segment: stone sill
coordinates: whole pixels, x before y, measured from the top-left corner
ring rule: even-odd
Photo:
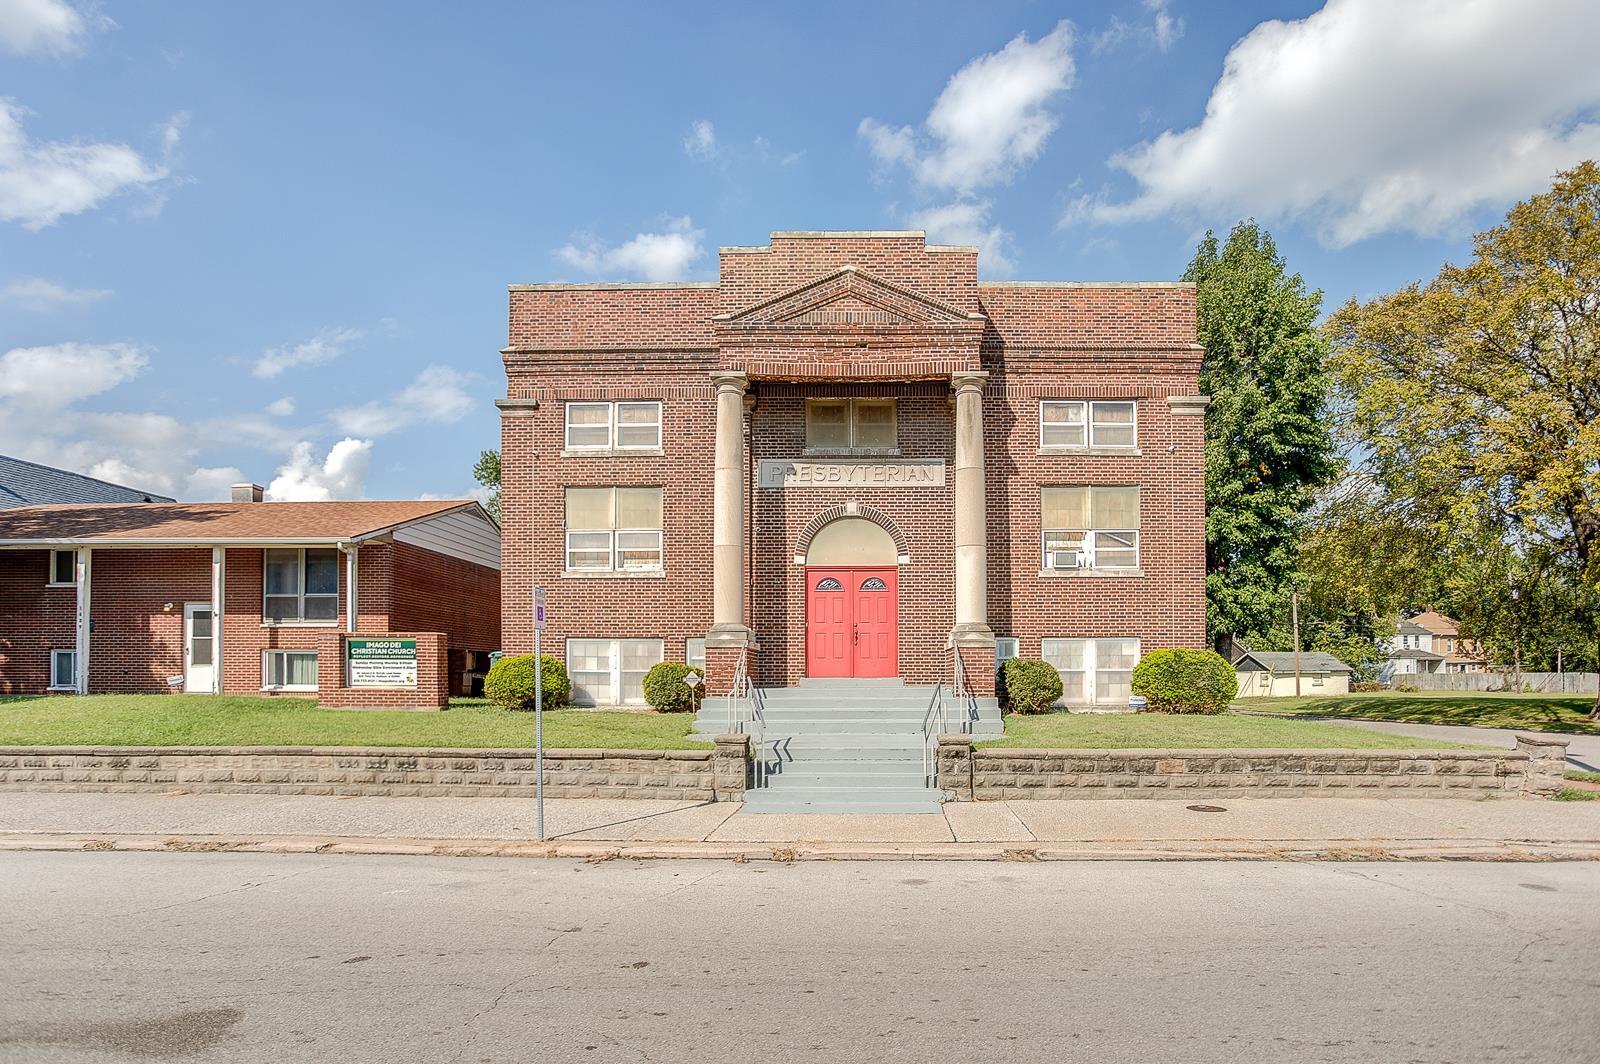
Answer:
[[[602,448],[595,449],[568,449],[560,452],[560,458],[617,457],[664,457],[664,448],[622,448],[616,449]]]
[[[801,453],[804,458],[868,459],[904,456],[902,451],[899,447],[881,449],[843,449],[831,448],[815,449],[805,448]]]
[[[627,579],[664,579],[666,575],[664,568],[657,570],[611,571],[563,570],[559,576],[563,579],[600,579],[604,580]]]
[[[1038,576],[1043,579],[1063,578],[1068,579],[1103,578],[1125,578],[1144,579],[1146,575],[1142,568],[1082,568],[1078,569],[1051,569],[1039,571]]]
[[[1144,454],[1139,447],[1101,447],[1044,445],[1039,447],[1037,453],[1042,456],[1060,455],[1069,456],[1127,456],[1140,457]]]
[[[264,621],[260,623],[259,627],[267,629],[338,629],[342,627],[342,623],[337,620],[323,621],[279,622]]]

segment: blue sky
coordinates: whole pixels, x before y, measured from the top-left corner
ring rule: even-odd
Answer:
[[[1291,264],[1335,303],[1429,277],[1514,200],[1545,188],[1553,171],[1600,152],[1600,67],[1586,53],[1600,5],[1562,0],[1335,0],[1331,4],[1166,2],[729,5],[320,3],[0,1],[0,450],[195,499],[222,498],[231,479],[257,479],[281,498],[462,496],[477,452],[496,444],[507,283],[547,280],[715,278],[717,245],[763,243],[771,229],[929,228],[931,240],[980,243],[986,275],[1041,279],[1174,279],[1202,233],[1253,214],[1271,227]]]

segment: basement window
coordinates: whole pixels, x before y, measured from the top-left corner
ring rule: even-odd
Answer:
[[[651,667],[663,661],[663,641],[659,639],[569,639],[565,648],[574,704],[596,706],[621,705],[629,706],[646,704],[643,688],[644,677]]]
[[[76,689],[76,651],[71,649],[56,649],[51,651],[51,668],[49,690],[70,691]]]
[[[262,689],[269,691],[316,691],[318,687],[318,654],[311,651],[295,651],[269,650],[263,652],[263,678]]]

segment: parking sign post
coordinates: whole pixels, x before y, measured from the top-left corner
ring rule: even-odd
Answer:
[[[546,621],[546,602],[544,588],[536,587],[534,591],[535,706],[536,835],[539,841],[545,841],[543,787],[542,704],[542,634]]]

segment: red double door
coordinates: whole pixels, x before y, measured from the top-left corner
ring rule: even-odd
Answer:
[[[894,677],[898,673],[897,569],[892,567],[853,568],[815,566],[807,567],[807,675],[813,677]]]

